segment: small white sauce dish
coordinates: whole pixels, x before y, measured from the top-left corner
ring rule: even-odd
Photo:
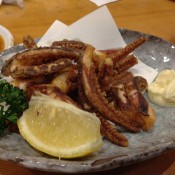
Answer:
[[[9,48],[13,46],[14,44],[14,40],[13,36],[8,29],[1,25],[0,26],[0,36],[3,38],[4,42],[4,50]]]

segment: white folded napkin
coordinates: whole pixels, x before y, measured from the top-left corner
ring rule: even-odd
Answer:
[[[50,45],[53,41],[58,40],[69,39],[80,40],[89,44],[93,45],[96,49],[101,50],[109,49],[114,48],[123,47],[126,45],[119,31],[117,26],[108,9],[105,5],[82,18],[77,21],[69,26],[65,27],[65,24],[64,24],[59,21],[55,21],[46,33],[43,38],[39,41],[38,45],[41,46]]]
[[[13,4],[19,6],[21,8],[25,7],[24,6],[24,4],[23,0],[0,0],[0,6],[2,3],[9,4]]]
[[[119,0],[89,0],[94,3],[98,6],[100,6],[110,3],[118,1]]]
[[[52,42],[57,40],[68,39],[72,40],[70,39],[80,40],[87,43],[92,45],[97,49],[99,50],[124,47],[126,44],[123,39],[114,20],[111,15],[107,7],[103,6],[82,18],[77,21],[69,26],[67,26],[61,22],[59,21],[55,21],[47,31],[45,35],[44,35],[38,43],[38,46],[46,46],[51,45]],[[151,84],[153,80],[154,80],[158,73],[156,70],[139,61],[139,63],[130,69],[134,74],[134,75],[138,75],[143,77],[147,80],[148,84]]]

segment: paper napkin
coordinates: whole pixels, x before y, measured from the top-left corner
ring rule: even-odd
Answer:
[[[7,4],[11,4],[14,5],[12,4],[19,6],[21,8],[25,7],[24,6],[24,1],[22,0],[0,0],[0,6],[1,4],[2,3]]]
[[[49,45],[49,40],[52,39],[53,41],[57,39],[56,37],[61,34],[61,33],[65,28],[66,30],[67,25],[66,25],[63,23],[57,20],[56,20],[46,32],[42,37],[37,44],[40,46],[44,46]]]
[[[80,40],[87,43],[92,45],[97,49],[99,50],[124,47],[126,44],[123,39],[114,20],[113,19],[107,7],[103,6],[72,24],[73,25],[67,26],[61,22],[57,21],[54,22],[40,41],[38,42],[38,46],[46,46],[50,45],[53,41],[65,39],[76,40]],[[156,70],[139,61],[139,63],[130,70],[135,74],[133,75],[138,75],[143,77],[147,79],[149,85],[154,80],[158,73]]]
[[[43,41],[43,39],[38,43],[40,46],[49,45],[54,41],[56,40],[69,39],[73,39],[80,40],[84,42],[88,43],[94,46],[95,48],[100,50],[120,47],[124,47],[125,43],[119,31],[117,26],[110,13],[107,7],[105,6],[104,6],[84,17],[67,27],[63,26],[64,29],[61,28],[60,22],[58,23],[54,22],[52,26],[48,29],[53,31],[51,32],[46,32],[48,38],[45,37]]]
[[[98,6],[100,6],[110,3],[118,1],[119,0],[89,0],[94,3]]]

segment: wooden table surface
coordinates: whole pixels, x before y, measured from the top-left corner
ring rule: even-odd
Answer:
[[[0,25],[2,25],[9,29],[14,36],[15,44],[21,43],[23,36],[29,34],[34,38],[42,36],[53,22],[56,18],[57,19],[68,25],[72,24],[72,23],[91,12],[99,7],[87,0],[83,0],[79,1],[75,0],[52,0],[48,1],[32,0],[26,0],[24,8],[20,8],[16,6],[12,5],[6,5],[4,4],[0,6]],[[119,27],[139,31],[157,36],[172,42],[175,43],[175,1],[171,0],[120,0],[120,1],[113,3],[107,5],[114,19]],[[104,172],[94,173],[95,174],[108,174],[113,175],[115,174],[122,175],[175,175],[175,151],[170,151],[155,158],[125,167],[120,168]],[[5,161],[0,161],[0,175],[9,175],[13,174],[18,175],[41,175],[39,174],[47,175],[56,174],[54,173],[44,172],[36,170],[29,169],[20,166],[14,163]]]

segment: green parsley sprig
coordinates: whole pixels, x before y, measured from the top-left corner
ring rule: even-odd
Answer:
[[[1,79],[0,80],[0,137],[8,127],[13,123],[15,124],[16,123],[18,118],[22,115],[23,111],[28,108],[28,102],[27,98],[24,93],[23,90],[18,89],[20,88],[15,87],[6,81]]]

